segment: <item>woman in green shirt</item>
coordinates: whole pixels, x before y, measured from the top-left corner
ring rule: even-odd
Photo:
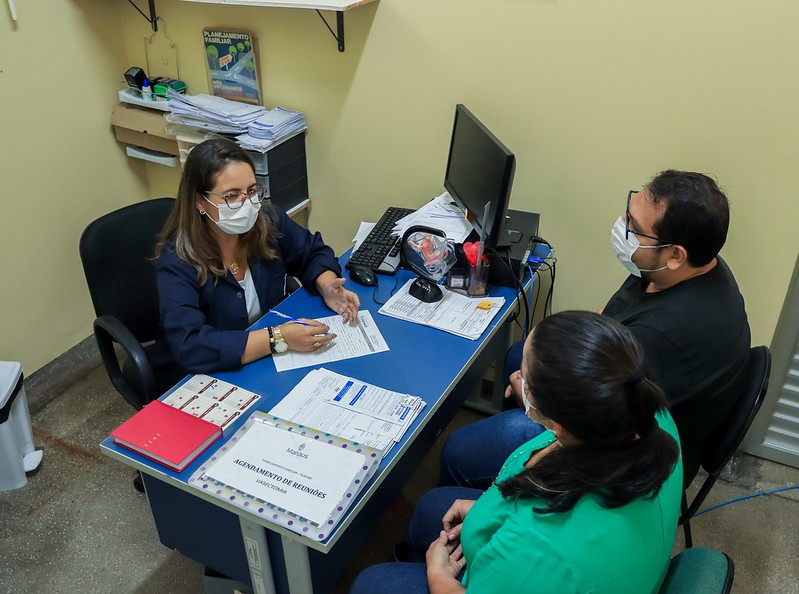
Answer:
[[[408,533],[412,550],[426,550],[425,563],[392,563],[369,568],[356,579],[350,594],[401,592],[508,594],[529,592],[643,594],[657,592],[668,564],[678,520],[682,489],[682,473],[676,427],[666,409],[663,393],[647,376],[642,349],[626,328],[610,319],[590,312],[573,311],[556,314],[540,322],[525,342],[522,371],[525,414],[548,429],[510,455],[493,485],[485,492],[449,486],[433,490],[420,500]]]

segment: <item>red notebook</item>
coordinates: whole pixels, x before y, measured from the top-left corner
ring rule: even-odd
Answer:
[[[156,400],[150,403],[111,433],[114,442],[168,467],[180,472],[222,434],[221,428],[207,421]]]

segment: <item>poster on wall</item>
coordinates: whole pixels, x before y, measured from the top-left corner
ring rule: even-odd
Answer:
[[[261,105],[261,99],[255,55],[255,39],[251,32],[214,28],[204,28],[203,33],[210,93],[215,96],[257,105]]]

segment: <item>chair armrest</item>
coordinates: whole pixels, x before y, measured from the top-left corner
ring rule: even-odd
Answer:
[[[157,396],[155,376],[144,349],[135,337],[115,316],[106,315],[96,319],[93,326],[95,335],[102,360],[111,381],[114,386],[128,403],[138,410]],[[143,393],[139,393],[124,376],[115,350],[114,343],[120,344],[139,376]]]

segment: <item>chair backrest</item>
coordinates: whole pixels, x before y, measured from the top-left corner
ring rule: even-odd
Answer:
[[[714,549],[699,547],[693,547],[685,550],[671,559],[664,581],[658,594],[726,594],[731,591],[734,575],[734,563],[728,555]]]
[[[110,314],[116,316],[140,342],[148,342],[155,338],[159,330],[159,310],[153,257],[156,239],[175,203],[174,198],[159,198],[134,204],[106,214],[88,225],[80,237],[79,250],[91,298],[97,317]]]
[[[771,356],[769,350],[765,345],[751,348],[748,367],[742,392],[727,421],[723,423],[711,438],[701,455],[700,461],[703,468],[711,475],[719,473],[727,463],[738,448],[751,425],[764,400],[768,385],[771,366]]]

